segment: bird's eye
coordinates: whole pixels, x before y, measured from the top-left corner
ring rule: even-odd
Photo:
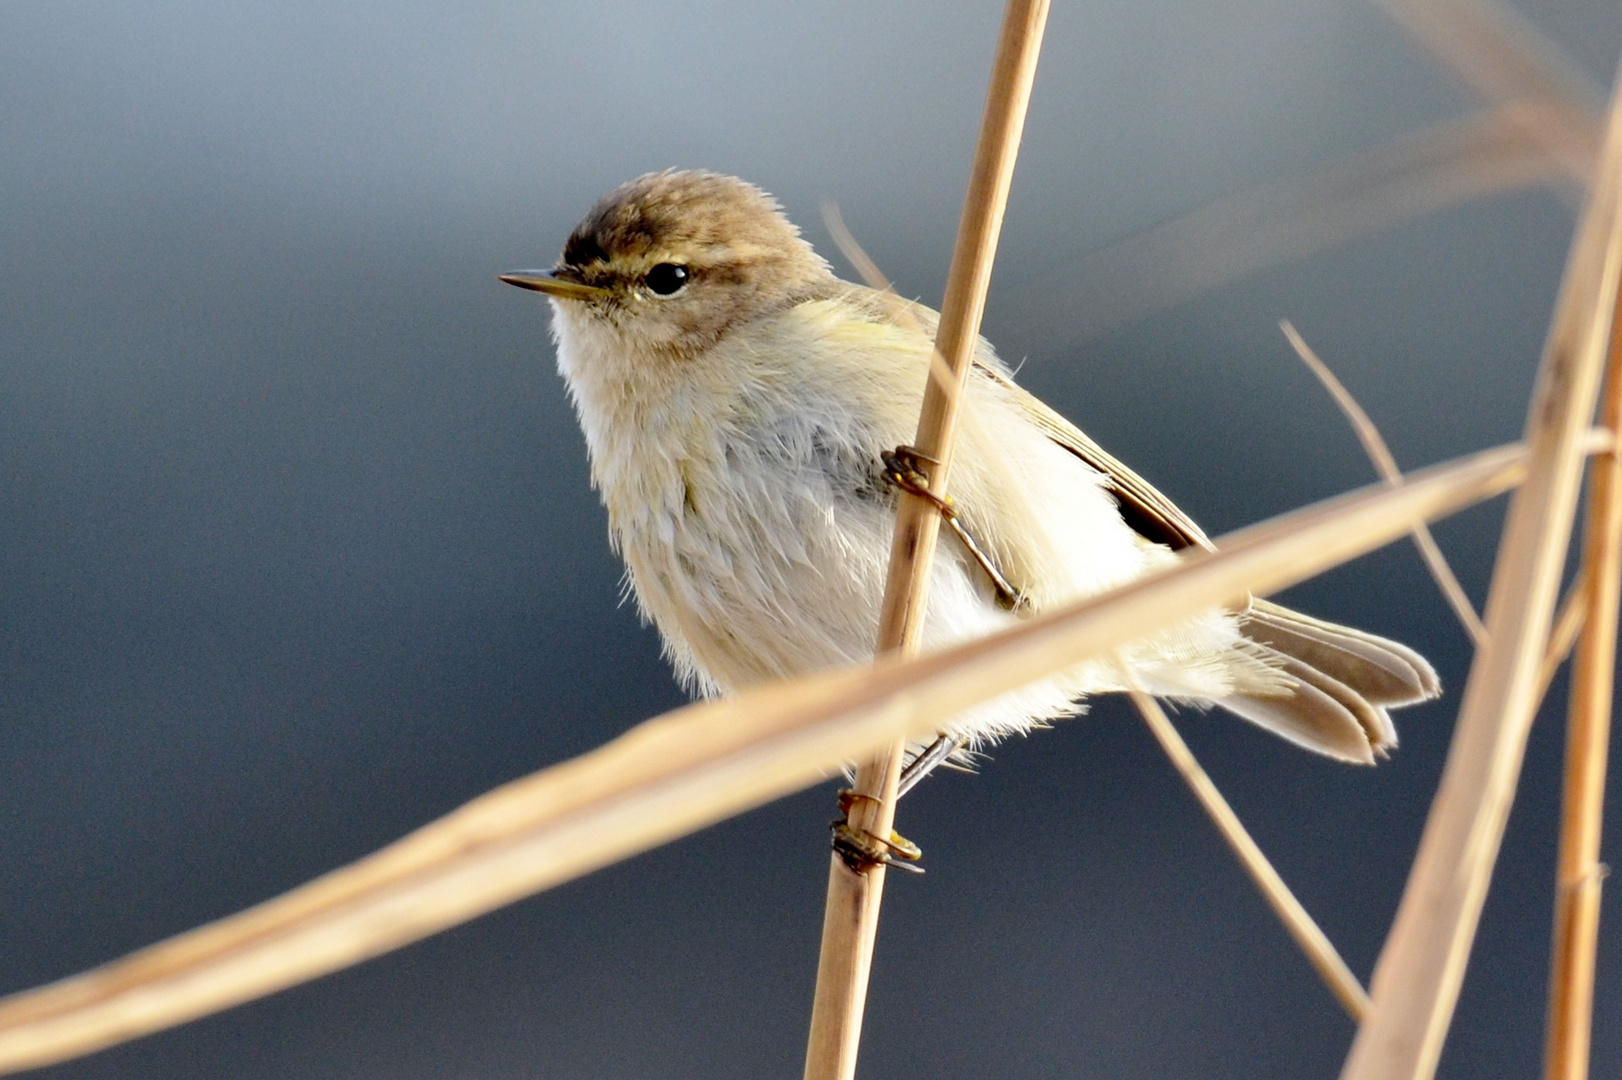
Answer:
[[[645,279],[648,288],[655,294],[661,296],[670,296],[682,289],[689,279],[689,272],[685,266],[671,263],[660,263],[649,270]]]

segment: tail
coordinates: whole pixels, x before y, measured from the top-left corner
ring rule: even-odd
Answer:
[[[1440,693],[1440,683],[1432,666],[1418,653],[1394,641],[1313,618],[1261,600],[1254,600],[1240,622],[1241,633],[1262,650],[1265,659],[1289,677],[1289,686],[1281,695],[1234,695],[1218,702],[1225,708],[1296,744],[1340,760],[1371,765],[1397,745],[1397,733],[1386,709],[1432,699]]]

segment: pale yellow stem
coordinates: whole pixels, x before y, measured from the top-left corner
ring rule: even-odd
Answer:
[[[1156,701],[1136,687],[1128,692],[1145,722],[1287,930],[1334,995],[1354,1021],[1361,1022],[1367,1015],[1371,1003],[1365,990],[1326,935],[1286,885],[1202,767]]]
[[[1533,455],[1529,476],[1510,504],[1485,613],[1489,638],[1472,665],[1442,780],[1392,929],[1372,978],[1373,1012],[1356,1037],[1341,1080],[1426,1080],[1433,1076],[1455,1006],[1516,786],[1540,688],[1539,679],[1572,529],[1589,430],[1609,341],[1618,282],[1622,275],[1622,217],[1617,208],[1622,181],[1622,98],[1613,97],[1606,139],[1591,200],[1579,224],[1553,319],[1527,424],[1527,440]]]
[[[0,1074],[47,1065],[219,1011],[368,959],[822,780],[845,762],[904,737],[927,737],[952,715],[1243,596],[1278,591],[1402,536],[1419,520],[1433,519],[1503,492],[1525,477],[1526,450],[1513,445],[1412,474],[1401,487],[1365,489],[1219,538],[1223,551],[1190,553],[1179,565],[1109,593],[1036,617],[995,635],[934,654],[756,687],[735,697],[693,705],[645,722],[595,751],[500,787],[387,847],[272,900],[84,973],[0,1000]]]
[[[935,351],[944,361],[951,377],[927,379],[914,445],[923,458],[922,469],[932,493],[946,495],[963,389],[969,375],[1048,12],[1048,0],[1008,0],[935,342]],[[831,857],[824,926],[805,1066],[805,1080],[850,1080],[854,1078],[869,973],[885,877],[884,864],[853,868],[837,853]],[[915,655],[918,649],[940,520],[931,502],[905,492],[900,498],[877,640],[878,654]],[[850,805],[849,826],[858,833],[887,840],[893,829],[897,784],[907,743],[899,739],[878,757],[859,766],[853,787],[860,797]]]
[[[1390,484],[1400,483],[1401,474],[1394,458],[1375,424],[1352,395],[1305,341],[1290,322],[1283,320],[1280,326],[1297,355],[1328,390],[1344,414],[1378,473]],[[1427,526],[1422,524],[1413,532],[1413,539],[1435,581],[1478,649],[1485,641],[1487,630]]]
[[[1599,858],[1612,707],[1619,595],[1622,590],[1622,467],[1614,449],[1596,458],[1591,468],[1584,560],[1587,587],[1582,594],[1587,613],[1572,670],[1560,844],[1558,858],[1545,1080],[1584,1080],[1588,1073],[1602,870]],[[1622,430],[1622,321],[1613,317],[1607,391],[1602,410],[1602,423],[1613,431]]]

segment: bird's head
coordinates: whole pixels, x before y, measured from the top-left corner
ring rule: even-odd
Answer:
[[[603,197],[571,234],[553,271],[523,271],[501,275],[502,281],[551,296],[558,319],[582,329],[612,330],[627,348],[670,356],[690,356],[715,344],[734,326],[817,293],[834,280],[830,270],[768,194],[739,179],[706,172],[673,170],[641,176]]]

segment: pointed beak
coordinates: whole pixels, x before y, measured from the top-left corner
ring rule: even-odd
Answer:
[[[557,298],[587,301],[604,298],[610,295],[610,290],[604,288],[582,284],[557,277],[553,271],[526,270],[497,275],[502,282],[525,289],[544,293]]]

